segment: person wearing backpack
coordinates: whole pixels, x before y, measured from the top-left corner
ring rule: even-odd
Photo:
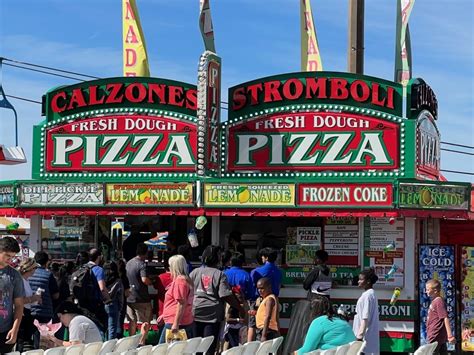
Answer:
[[[303,283],[303,288],[308,291],[308,300],[311,301],[315,297],[319,297],[323,296],[329,299],[330,297],[330,291],[332,287],[332,279],[330,271],[326,264],[328,257],[328,253],[322,249],[317,251],[316,250],[314,262],[315,266],[311,272],[307,275]]]
[[[31,305],[31,316],[40,323],[47,323],[54,318],[53,300],[59,299],[59,288],[56,280],[52,272],[47,269],[50,259],[49,255],[44,251],[39,251],[35,253],[34,258],[38,266],[32,276],[28,280],[33,294],[41,294],[42,298],[42,302],[39,304],[35,304]],[[38,350],[40,343],[40,335],[38,329],[36,329],[33,336],[34,340],[34,348]],[[42,291],[38,291],[38,289],[42,289]]]
[[[107,314],[105,311],[104,305],[112,302],[108,293],[105,281],[104,269],[100,266],[101,260],[101,252],[96,248],[90,250],[90,261],[82,266],[72,274],[70,287],[74,299],[88,317],[94,320],[102,331],[105,331],[107,324]]]
[[[113,261],[109,261],[104,264],[104,270],[106,279],[106,283],[109,295],[112,300],[110,304],[106,305],[105,309],[108,316],[108,324],[107,339],[109,340],[117,338],[121,330],[120,319],[120,311],[124,303],[124,286],[120,277],[117,263]]]

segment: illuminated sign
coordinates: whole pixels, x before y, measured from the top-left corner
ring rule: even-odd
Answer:
[[[106,184],[106,205],[121,205],[125,206],[138,205],[156,205],[168,205],[193,206],[193,185],[185,183],[175,183],[177,184],[170,183],[168,184]]]
[[[402,88],[399,84],[367,76],[356,75],[347,73],[325,72],[302,72],[263,78],[238,85],[229,89],[229,117],[234,118],[252,112],[258,112],[262,109],[286,105],[309,104],[344,104],[359,107],[370,108],[400,116],[402,112]]]
[[[93,206],[103,206],[104,198],[104,190],[102,184],[72,183],[64,183],[62,184],[21,184],[19,188],[19,205],[23,207],[41,206],[42,207],[65,206],[75,206],[79,205],[84,207]]]
[[[49,120],[79,111],[94,110],[115,107],[133,107],[174,110],[194,116],[197,108],[197,92],[195,86],[179,82],[155,78],[147,78],[119,77],[106,79],[90,81],[53,90],[47,93],[45,99],[46,107],[42,109],[46,114]]]
[[[298,184],[298,206],[313,207],[368,207],[392,207],[393,199],[393,189],[391,184],[350,184]]]
[[[0,185],[0,207],[13,207],[14,205],[14,186],[12,185]]]
[[[136,114],[130,116],[112,115],[83,119],[45,128],[46,145],[45,160],[45,168],[46,172],[93,171],[167,171],[171,170],[184,171],[194,171],[196,159],[196,124],[167,117],[156,117]]]
[[[437,184],[430,184],[426,182],[424,183],[400,183],[398,195],[399,201],[399,207],[404,208],[436,209],[457,210],[469,210],[469,185]]]
[[[203,175],[205,171],[218,172],[220,158],[219,140],[220,132],[219,128],[220,120],[221,72],[221,59],[211,52],[207,51],[201,57],[198,78],[198,109],[197,113],[198,119],[198,174]]]
[[[383,170],[396,169],[399,165],[399,127],[397,123],[376,118],[347,113],[325,112],[302,112],[265,116],[228,125],[227,141],[226,148],[228,149],[227,168],[231,172],[257,170],[261,172],[294,170],[298,171],[351,170],[364,170],[368,169]]]
[[[435,123],[433,116],[429,111],[424,110],[420,114],[417,120],[416,142],[417,144],[417,177],[424,178],[426,177],[437,180],[439,178],[440,162],[440,135]]]
[[[407,117],[415,118],[420,112],[424,110],[428,110],[436,121],[438,118],[438,102],[435,94],[431,87],[421,78],[417,78],[412,80],[409,86],[407,102],[410,104],[407,107]]]
[[[274,207],[295,206],[295,184],[269,184],[204,184],[204,205],[208,207],[215,207],[219,206],[226,207]]]

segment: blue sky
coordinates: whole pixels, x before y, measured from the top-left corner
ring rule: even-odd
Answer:
[[[0,0],[0,56],[16,60],[102,77],[122,76],[122,49],[121,0]],[[474,128],[473,113],[474,85],[473,72],[474,0],[417,0],[410,19],[414,77],[423,77],[437,93],[439,108],[439,127],[443,141],[474,146]],[[223,100],[227,100],[227,89],[239,83],[265,76],[300,71],[299,0],[210,0],[217,48],[223,64]],[[199,0],[138,0],[139,13],[147,45],[151,76],[196,83],[198,59],[203,50],[198,24]],[[395,0],[365,0],[365,74],[393,80],[395,37]],[[324,69],[330,71],[347,71],[347,50],[348,0],[311,0]],[[77,81],[33,72],[4,65],[2,83],[7,94],[40,101],[43,94],[52,87],[71,84]],[[19,113],[19,144],[26,150],[29,163],[15,166],[0,166],[0,180],[31,178],[32,127],[43,119],[40,114],[40,105],[13,99],[9,99]],[[474,156],[442,152],[442,169],[474,172]],[[13,146],[13,115],[2,109],[0,113],[0,142]],[[474,181],[474,176],[444,173],[448,179],[454,181]]]

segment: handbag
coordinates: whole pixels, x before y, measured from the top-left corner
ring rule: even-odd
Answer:
[[[187,340],[187,334],[185,330],[186,329],[179,329],[178,332],[174,333],[170,330],[172,329],[166,329],[165,337],[166,339],[166,343],[171,343],[175,341],[180,341]]]

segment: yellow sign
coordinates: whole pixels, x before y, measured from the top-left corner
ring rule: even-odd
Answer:
[[[243,207],[270,207],[295,206],[295,184],[204,184],[204,203],[206,206]]]
[[[111,205],[189,205],[193,205],[193,185],[186,183],[172,183],[168,184],[106,184],[106,204]]]

